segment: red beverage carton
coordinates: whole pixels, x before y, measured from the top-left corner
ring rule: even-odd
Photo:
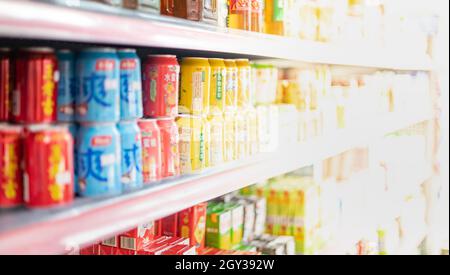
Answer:
[[[204,248],[206,229],[206,215],[207,203],[202,203],[182,211],[179,214],[179,236],[190,239],[190,244],[198,248]]]
[[[177,236],[178,230],[178,213],[175,213],[175,214],[168,216],[162,219],[161,220],[162,235],[169,236]]]
[[[124,249],[135,250],[140,250],[149,245],[151,241],[155,238],[154,229],[154,225],[153,221],[145,224],[139,225],[139,226],[120,235],[119,234],[120,242],[120,248]]]

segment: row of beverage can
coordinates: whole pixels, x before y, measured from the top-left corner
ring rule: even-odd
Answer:
[[[155,119],[140,119],[136,121],[122,121],[118,123],[97,123],[81,124],[67,123],[59,125],[38,124],[25,126],[6,124],[0,126],[0,151],[2,172],[0,179],[0,207],[9,207],[19,205],[25,200],[25,204],[30,207],[37,207],[68,203],[72,200],[75,192],[82,196],[93,196],[118,193],[139,188],[147,184],[169,177],[199,172],[205,168],[219,165],[226,162],[245,158],[258,152],[257,112],[254,108],[235,113],[215,114],[205,117],[189,115],[180,115],[175,118],[168,117]],[[51,199],[54,192],[59,192],[56,199]],[[32,200],[35,196],[39,201]]]
[[[88,48],[76,53],[70,50],[56,50],[45,47],[31,47],[14,50],[7,48],[0,48],[0,120],[27,124],[34,123],[71,122],[83,123],[100,122],[115,122],[146,117],[174,117],[179,113],[198,115],[207,115],[211,112],[235,112],[240,108],[247,108],[253,105],[251,79],[252,71],[248,59],[229,59],[188,57],[181,59],[181,70],[175,55],[147,55],[141,70],[140,60],[134,49]]]

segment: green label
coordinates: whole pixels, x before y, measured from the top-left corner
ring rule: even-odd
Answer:
[[[202,82],[205,82],[206,75],[205,71],[202,71]]]
[[[204,146],[205,148],[204,140],[204,136],[202,132],[200,135],[200,152],[199,157],[201,162],[202,161],[204,160],[204,150],[205,152],[204,148],[205,150]]]
[[[284,0],[273,0],[273,21],[283,21],[284,19]]]
[[[221,73],[219,72],[220,73],[216,73],[216,99],[221,100],[223,95],[222,87],[223,83],[223,78]]]
[[[151,101],[155,102],[156,98],[156,89],[157,91],[156,87],[157,86],[156,84],[156,80],[152,79],[150,83],[150,97]]]

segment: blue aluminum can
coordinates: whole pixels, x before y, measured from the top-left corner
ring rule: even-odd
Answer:
[[[122,189],[120,178],[120,166],[121,162],[120,141],[120,135],[114,123],[99,123],[97,124],[84,124],[79,127],[76,146],[77,150],[77,161],[78,193],[82,196],[92,196],[108,194],[117,194],[121,193]]]
[[[120,120],[130,120],[140,118],[143,116],[142,93],[141,68],[140,61],[134,49],[122,49],[117,51],[120,61]]]
[[[57,102],[57,120],[61,122],[72,122],[75,118],[75,114],[74,110],[75,106],[76,73],[75,71],[76,69],[75,55],[72,51],[68,50],[61,50],[57,52],[58,63],[59,77],[58,87]]]
[[[119,86],[120,78],[119,59],[115,49],[107,48],[93,48],[84,50],[79,55],[77,65],[77,78],[78,90],[76,94],[76,121],[81,123],[86,122],[118,122],[120,117],[120,90]]]
[[[142,163],[142,154],[141,133],[136,121],[132,120],[133,121],[122,121],[117,125],[121,138],[121,178],[122,186],[124,190],[132,190],[143,186]]]

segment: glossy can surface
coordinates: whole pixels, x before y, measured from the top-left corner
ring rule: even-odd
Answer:
[[[209,150],[210,162],[210,166],[214,166],[222,164],[224,161],[224,121],[222,113],[216,113],[214,114],[210,114],[209,118],[210,132],[210,143]]]
[[[143,95],[144,115],[148,117],[175,117],[178,113],[178,103],[179,77],[180,67],[175,55],[153,55],[148,57],[144,65],[143,78]]]
[[[25,146],[24,169],[24,199],[26,207],[35,208],[46,207],[66,204],[72,202],[74,196],[73,161],[73,140],[67,127],[42,125],[30,125],[25,130]]]
[[[108,194],[118,194],[122,192],[121,175],[121,163],[120,136],[115,124],[111,123],[95,124],[81,125],[78,131],[76,144],[78,155],[77,159],[78,163],[77,169],[78,183],[78,191],[81,196],[92,196]]]
[[[117,51],[120,61],[120,120],[127,120],[140,118],[143,116],[142,95],[141,66],[140,61],[134,49],[125,49]]]
[[[156,119],[138,119],[138,125],[141,131],[142,147],[142,168],[143,180],[145,184],[151,183],[161,179],[162,160],[161,159],[161,134]]]
[[[77,81],[79,86],[76,95],[76,122],[115,122],[119,121],[120,115],[120,89],[119,85],[120,79],[120,64],[119,59],[115,50],[108,48],[93,48],[82,51],[79,55],[77,65]]]
[[[238,79],[237,83],[238,89],[238,94],[237,103],[238,107],[247,108],[250,106],[252,101],[250,97],[251,96],[250,92],[251,74],[251,67],[248,59],[238,59],[237,58],[236,63],[238,70]]]
[[[75,55],[72,51],[68,50],[60,50],[57,54],[58,61],[59,77],[57,100],[57,120],[61,122],[70,122],[75,120],[75,105],[76,77],[75,73],[76,67],[76,59]]]
[[[9,48],[0,48],[0,121],[9,121],[11,112],[11,105],[12,81],[12,57],[11,52]]]
[[[208,59],[204,58],[183,58],[181,65],[181,85],[179,101],[179,112],[184,114],[201,115],[209,113],[210,78],[211,70]]]
[[[17,206],[23,203],[23,183],[22,178],[23,172],[21,168],[21,164],[23,157],[23,131],[22,127],[3,124],[0,127],[0,167],[2,167],[0,174],[0,208],[8,208]]]
[[[237,109],[238,87],[238,69],[235,61],[233,60],[225,60],[224,62],[227,68],[226,79],[225,103],[225,111],[230,112],[235,112]]]
[[[210,93],[210,112],[214,113],[215,112],[223,112],[225,109],[225,105],[226,81],[227,67],[226,67],[223,59],[209,59],[209,61],[211,68]]]
[[[187,174],[195,172],[200,172],[205,166],[205,142],[204,135],[202,128],[203,124],[202,117],[198,116],[186,115],[179,115],[176,120],[178,128],[179,134],[179,143],[180,165],[180,174]]]
[[[178,176],[180,173],[179,160],[180,162],[179,147],[179,136],[177,124],[173,118],[161,118],[157,120],[158,127],[160,128],[161,138],[161,174],[162,178],[174,176]]]
[[[141,132],[138,126],[136,121],[121,121],[117,126],[120,134],[121,144],[121,178],[122,186],[123,190],[131,190],[139,188],[143,186],[142,167],[142,147]]]
[[[15,87],[13,92],[12,105],[12,121],[19,123],[46,123],[56,121],[56,111],[57,86],[59,75],[57,65],[57,60],[52,48],[27,48],[19,51],[15,64]]]
[[[224,161],[227,162],[234,160],[236,160],[237,145],[236,143],[237,139],[237,133],[235,119],[235,113],[231,112],[225,112],[224,115]]]

